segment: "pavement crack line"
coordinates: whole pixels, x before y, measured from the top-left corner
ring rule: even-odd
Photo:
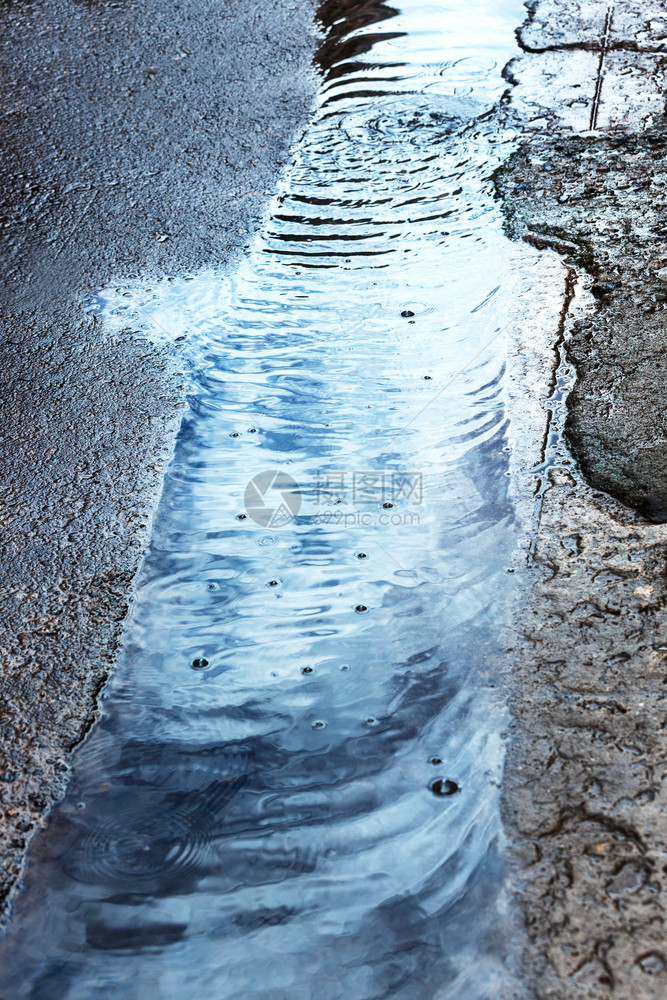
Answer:
[[[524,53],[530,55],[541,55],[549,53],[582,52],[601,53],[601,40],[596,39],[592,41],[578,41],[547,44],[539,46],[530,44],[518,37],[518,47]],[[651,46],[626,39],[619,39],[615,40],[607,39],[605,47],[605,53],[618,51],[631,52],[640,55],[658,55],[667,53],[667,48],[663,42]]]
[[[590,130],[593,131],[597,128],[597,123],[601,98],[602,88],[604,80],[604,63],[609,44],[614,12],[614,7],[612,6],[607,9],[604,26],[599,58],[593,103],[591,108],[590,125]]]
[[[561,307],[554,345],[554,362],[549,385],[549,392],[544,402],[547,415],[541,450],[540,463],[533,471],[539,475],[534,494],[536,506],[533,523],[533,529],[527,555],[527,562],[530,566],[534,560],[539,530],[544,496],[549,484],[549,469],[554,464],[549,452],[557,452],[562,440],[562,431],[555,431],[554,424],[557,397],[559,393],[558,370],[566,362],[565,351],[565,342],[568,319],[572,303],[576,295],[577,273],[572,267],[566,266],[565,283],[563,294],[563,302]],[[549,443],[555,432],[559,444],[550,448]]]

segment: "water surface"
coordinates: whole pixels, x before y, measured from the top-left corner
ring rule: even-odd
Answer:
[[[509,493],[504,330],[508,314],[507,245],[490,175],[511,149],[512,137],[499,132],[492,109],[503,93],[502,66],[513,53],[513,28],[523,19],[519,2],[401,0],[400,6],[338,0],[322,8],[329,32],[320,54],[323,77],[319,106],[300,143],[260,233],[232,275],[204,274],[147,288],[107,290],[96,304],[109,328],[130,324],[177,342],[192,381],[189,401],[117,672],[105,696],[102,719],[78,753],[69,793],[36,843],[11,932],[2,946],[6,998],[261,1000],[496,999],[503,978],[509,921],[505,911],[498,803],[505,710],[497,685],[499,640],[511,596],[508,569],[517,535]]]

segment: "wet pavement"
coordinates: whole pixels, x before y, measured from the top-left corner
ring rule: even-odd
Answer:
[[[665,18],[643,3],[571,5],[553,1],[531,5],[514,57],[499,78],[524,10],[483,7],[449,12],[448,42],[410,5],[323,5],[322,102],[257,238],[234,266],[228,258],[275,189],[276,167],[315,87],[308,70],[308,10],[204,12],[189,6],[166,27],[135,7],[63,5],[58,19],[34,5],[6,5],[6,111],[3,154],[11,179],[3,223],[13,261],[6,345],[15,379],[8,423],[8,619],[15,633],[5,644],[5,886],[12,884],[27,836],[66,779],[65,753],[87,727],[106,671],[117,662],[101,721],[80,751],[68,795],[36,842],[6,953],[10,996],[175,995],[266,995],[268,968],[274,996],[335,996],[515,997],[662,1000],[665,990],[663,875],[667,859],[664,793],[665,502],[661,366],[666,259],[661,258]],[[186,413],[121,657],[113,651],[182,410]],[[502,810],[512,867],[509,886],[524,909],[526,937],[517,932],[503,857],[498,783],[508,731]],[[379,454],[391,480],[356,497],[354,473],[376,473]],[[231,44],[192,30],[206,14]],[[417,469],[424,494],[415,509],[404,490]],[[82,125],[81,89],[93,96]],[[214,64],[221,91],[205,85]],[[271,477],[284,460],[291,479]],[[161,281],[190,270],[193,280]]]
[[[560,419],[561,458],[548,469],[537,468],[535,481],[539,506],[527,580],[530,590],[517,620],[512,734],[505,775],[504,816],[514,843],[517,885],[524,908],[529,939],[523,974],[539,998],[662,998],[665,994],[664,875],[667,858],[667,805],[664,781],[665,617],[666,457],[663,423],[664,404],[665,302],[663,236],[665,224],[664,54],[667,24],[662,7],[636,3],[570,5],[537,3],[519,36],[525,51],[507,70],[515,85],[506,114],[530,136],[497,177],[511,233],[548,255],[558,253],[590,304],[568,310],[542,354],[546,362],[560,335],[570,382],[566,424]],[[541,391],[549,415],[550,385],[545,377]],[[562,461],[570,451],[577,465]]]
[[[195,2],[173,5],[58,0],[49,4],[10,1],[0,5],[0,161],[3,173],[0,225],[3,258],[2,313],[4,400],[0,459],[2,538],[0,724],[0,897],[4,900],[15,881],[27,840],[65,784],[68,754],[92,723],[98,691],[112,668],[133,579],[150,535],[151,519],[184,408],[183,374],[170,352],[130,333],[109,339],[82,303],[110,281],[139,273],[157,277],[231,258],[256,227],[293,138],[310,111],[317,85],[311,62],[315,45],[312,4],[281,2],[262,7]]]

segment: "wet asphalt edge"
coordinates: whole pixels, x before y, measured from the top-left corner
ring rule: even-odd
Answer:
[[[313,108],[318,81],[312,62],[317,34],[311,0],[284,0],[268,5],[227,5],[209,0],[120,4],[55,0],[50,4],[8,2],[0,7],[0,170],[0,235],[4,264],[1,288],[4,404],[0,451],[1,584],[0,589],[0,908],[6,912],[31,837],[66,786],[70,755],[95,719],[98,696],[113,666],[137,571],[150,536],[151,523],[186,402],[183,375],[172,347],[155,345],[131,330],[112,338],[84,308],[84,303],[110,281],[159,278],[231,262],[255,230],[293,141]]]

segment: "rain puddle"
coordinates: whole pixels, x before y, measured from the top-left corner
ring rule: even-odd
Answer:
[[[511,927],[504,897],[499,796],[506,714],[499,686],[500,636],[508,614],[517,526],[510,495],[505,331],[510,299],[508,248],[490,175],[511,150],[512,137],[501,133],[491,111],[506,89],[500,71],[514,51],[513,31],[524,15],[520,2],[402,0],[398,9],[377,2],[336,0],[322,10],[330,31],[321,53],[324,72],[320,102],[258,236],[232,276],[209,274],[105,294],[97,305],[109,327],[128,324],[178,341],[190,370],[191,394],[117,671],[105,695],[102,718],[78,753],[69,793],[37,840],[2,956],[4,998],[262,1000],[496,999],[503,981]]]

